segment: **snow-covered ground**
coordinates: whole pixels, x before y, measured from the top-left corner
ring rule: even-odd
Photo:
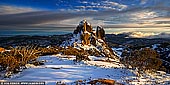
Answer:
[[[105,79],[110,79],[117,80],[115,81],[120,83],[127,84],[150,84],[154,82],[147,82],[150,81],[157,81],[162,82],[160,81],[164,80],[164,83],[170,81],[170,75],[169,75],[165,73],[161,73],[164,75],[162,75],[159,73],[161,75],[157,80],[155,79],[143,77],[137,78],[133,72],[125,68],[124,67],[119,61],[111,62],[101,61],[106,59],[104,58],[98,58],[94,56],[90,56],[90,59],[94,60],[92,61],[88,61],[76,62],[72,59],[75,59],[75,56],[61,55],[57,55],[53,56],[42,56],[37,60],[41,61],[45,61],[45,65],[38,66],[34,66],[29,64],[27,65],[28,69],[26,69],[22,72],[13,76],[12,78],[8,79],[4,79],[4,81],[45,81],[47,85],[55,85],[57,81],[58,82],[63,82],[67,84],[75,84],[75,81],[82,80],[87,82],[94,79],[104,78]],[[170,84],[170,83],[166,83],[166,84]]]
[[[117,48],[112,48],[112,51],[113,49],[116,53],[114,54],[118,54],[116,55],[120,56],[122,55],[122,51],[125,50],[121,47]]]

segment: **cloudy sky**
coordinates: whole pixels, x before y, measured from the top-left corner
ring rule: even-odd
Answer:
[[[91,23],[93,27],[100,25],[107,29],[107,32],[132,31],[139,31],[139,30],[143,31],[166,32],[170,32],[170,1],[168,0],[0,0],[0,28],[1,32],[0,33],[4,32],[8,33],[12,33],[14,31],[22,31],[26,32],[33,31],[54,31],[73,30],[83,18],[87,20]]]

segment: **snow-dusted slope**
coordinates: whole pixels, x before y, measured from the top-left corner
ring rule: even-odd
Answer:
[[[82,80],[86,82],[86,85],[90,80],[102,78],[105,79],[112,79],[116,81],[117,82],[125,84],[132,84],[136,85],[141,84],[141,85],[150,84],[157,84],[161,85],[163,84],[167,85],[170,84],[169,79],[170,81],[170,75],[167,74],[163,72],[158,72],[158,73],[151,76],[147,76],[147,75],[140,77],[136,77],[136,75],[131,71],[123,67],[123,65],[119,64],[121,66],[117,66],[117,63],[112,63],[101,61],[95,61],[99,59],[98,57],[93,56],[89,57],[92,58],[94,61],[90,62],[74,62],[73,59],[75,59],[75,56],[61,55],[58,55],[54,56],[43,56],[38,59],[38,60],[43,61],[41,60],[45,61],[45,65],[40,66],[36,66],[28,65],[26,65],[31,67],[27,69],[26,69],[22,72],[18,74],[13,76],[12,78],[8,79],[0,80],[3,81],[39,81],[46,82],[46,85],[54,85],[57,83],[55,82],[60,82],[68,84],[76,85],[75,81]],[[104,61],[104,58],[100,58],[103,59]],[[93,62],[93,66],[92,64]],[[95,67],[94,65],[95,63]]]
[[[57,82],[61,81],[69,84],[74,82],[78,80],[84,80],[89,81],[93,79],[104,78],[113,79],[119,82],[124,82],[123,80],[128,77],[134,76],[134,74],[126,69],[105,68],[101,67],[92,66],[82,63],[84,62],[78,63],[74,62],[73,60],[69,60],[65,58],[61,58],[61,55],[60,58],[55,56],[43,56],[38,59],[40,60],[44,60],[46,61],[45,65],[39,66],[30,66],[30,68],[26,69],[22,72],[21,73],[14,76],[10,79],[6,79],[4,80],[11,81],[45,81],[49,85],[53,85]],[[103,66],[107,64],[108,63],[103,63]],[[72,56],[74,60],[74,58],[76,57]],[[99,60],[98,64],[100,62]],[[112,65],[111,62],[110,65]]]

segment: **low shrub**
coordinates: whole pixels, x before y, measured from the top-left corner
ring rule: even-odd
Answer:
[[[159,69],[160,69],[160,68],[162,64],[162,62],[159,57],[159,54],[155,51],[149,48],[144,48],[140,50],[130,51],[132,52],[126,52],[126,50],[123,54],[122,62],[126,65],[125,66],[129,67],[130,65],[132,68],[133,69],[137,69],[139,74],[142,72],[149,71],[149,72],[153,72]]]
[[[38,49],[39,53],[38,54],[42,56],[45,55],[50,55],[57,54],[62,51],[62,48],[61,47],[53,46],[54,47],[49,47],[47,48],[43,47],[39,47]]]
[[[38,56],[36,53],[39,51],[37,50],[36,50],[34,46],[19,46],[15,48],[14,48],[9,51],[4,52],[0,54],[0,62],[1,68],[2,70],[6,70],[7,73],[15,73],[19,72],[22,68],[22,67],[25,68],[25,65],[30,62],[36,59]],[[8,75],[7,77],[9,77]]]
[[[66,55],[72,55],[76,56],[76,61],[87,60],[91,60],[88,58],[89,54],[88,51],[87,51],[83,49],[79,49],[75,48],[68,46],[70,47],[68,47],[64,50],[62,50],[63,54]]]

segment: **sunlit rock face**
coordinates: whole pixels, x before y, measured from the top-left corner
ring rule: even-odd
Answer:
[[[83,45],[88,45],[92,44],[92,45],[96,46],[96,40],[99,39],[103,39],[101,40],[105,41],[105,32],[103,28],[104,27],[98,26],[97,27],[96,32],[93,32],[93,29],[90,23],[85,20],[82,20],[76,28],[73,33],[74,36],[78,36],[80,37],[76,39],[76,41],[80,40]]]

